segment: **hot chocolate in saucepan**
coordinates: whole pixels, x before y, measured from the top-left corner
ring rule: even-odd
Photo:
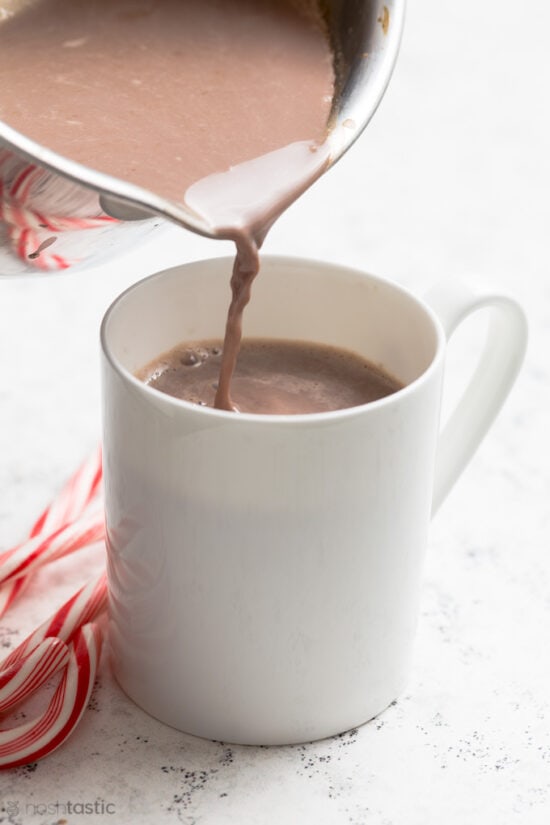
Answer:
[[[258,250],[274,220],[323,172],[331,153],[326,139],[334,86],[333,59],[320,6],[316,0],[60,0],[37,0],[0,26],[0,118],[29,137],[55,151],[88,166],[146,188],[175,201],[182,202],[205,218],[219,237],[234,240],[237,251],[231,283],[232,299],[228,314],[222,358],[216,358],[220,371],[213,405],[223,409],[234,409],[230,387],[241,340],[242,318],[259,265]],[[302,359],[293,349],[292,361]]]

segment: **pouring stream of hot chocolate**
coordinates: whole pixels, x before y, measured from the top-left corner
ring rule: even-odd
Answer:
[[[317,0],[61,0],[35,0],[0,22],[0,119],[33,140],[68,158],[186,205],[206,218],[217,236],[234,240],[238,248],[232,283],[233,299],[228,319],[227,356],[223,369],[230,373],[240,338],[241,317],[258,264],[258,248],[272,223],[322,172],[330,154],[325,141],[334,85],[333,60]],[[220,380],[219,406],[229,408],[228,376]]]
[[[226,172],[210,176],[195,183],[186,191],[186,202],[214,227],[217,236],[235,241],[236,254],[231,281],[232,298],[227,318],[220,375],[214,405],[220,409],[235,410],[230,393],[231,380],[237,360],[242,334],[243,313],[251,295],[252,283],[260,268],[259,250],[270,227],[280,214],[321,175],[330,158],[328,142],[319,146],[304,141],[294,143],[233,168]]]
[[[244,310],[250,299],[253,280],[259,272],[259,246],[252,237],[243,235],[240,239],[236,239],[236,253],[231,280],[231,301],[228,311],[222,351],[222,359],[214,403],[216,408],[235,412],[236,408],[231,397],[231,384],[239,353],[242,336],[242,325]]]

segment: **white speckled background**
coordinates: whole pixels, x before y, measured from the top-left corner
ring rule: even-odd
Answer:
[[[482,280],[517,295],[530,315],[531,339],[527,361],[516,387],[484,444],[434,521],[428,553],[414,668],[405,694],[377,720],[343,736],[310,745],[266,749],[228,746],[195,739],[161,725],[132,705],[115,685],[105,660],[90,708],[72,738],[50,758],[31,766],[0,774],[0,822],[21,825],[136,823],[218,825],[252,823],[263,825],[464,825],[546,825],[550,820],[550,571],[549,546],[550,274],[548,248],[550,173],[549,56],[550,5],[540,0],[524,5],[508,0],[410,0],[404,43],[394,79],[378,114],[354,150],[278,222],[264,250],[333,260],[389,276],[421,294],[438,277]],[[41,279],[0,280],[0,549],[22,538],[33,517],[100,438],[97,327],[107,305],[126,285],[155,270],[182,261],[228,253],[230,247],[173,230],[159,244],[154,242],[99,270]],[[60,561],[38,575],[32,587],[0,625],[0,647],[10,650],[103,563],[100,550]],[[453,344],[449,362],[449,393],[454,395],[475,354],[480,333],[474,322]],[[85,802],[96,805],[94,813],[78,813]]]

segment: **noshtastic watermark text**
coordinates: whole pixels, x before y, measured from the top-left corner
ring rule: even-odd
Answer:
[[[93,801],[79,800],[59,800],[47,802],[21,802],[17,800],[8,800],[1,806],[8,815],[13,816],[22,815],[26,817],[35,816],[56,816],[60,817],[71,815],[103,816],[116,814],[116,804],[102,799],[97,799]]]

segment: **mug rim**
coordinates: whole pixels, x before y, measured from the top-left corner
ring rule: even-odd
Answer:
[[[144,398],[165,405],[167,409],[211,417],[225,423],[273,423],[298,425],[339,421],[398,403],[421,388],[438,368],[444,355],[446,337],[441,321],[431,307],[407,288],[393,281],[357,268],[328,261],[305,257],[271,254],[261,255],[261,261],[272,264],[299,265],[334,270],[363,277],[401,294],[414,303],[432,325],[435,333],[435,352],[429,364],[419,376],[395,392],[382,398],[359,405],[324,412],[291,414],[272,414],[228,411],[206,406],[201,406],[159,391],[139,379],[118,360],[111,351],[108,340],[108,325],[119,304],[132,292],[155,280],[160,280],[170,273],[190,268],[198,264],[214,263],[225,266],[232,266],[235,256],[222,256],[188,261],[153,273],[128,286],[109,305],[103,316],[100,327],[100,341],[101,351],[112,369],[125,381],[135,388]]]

